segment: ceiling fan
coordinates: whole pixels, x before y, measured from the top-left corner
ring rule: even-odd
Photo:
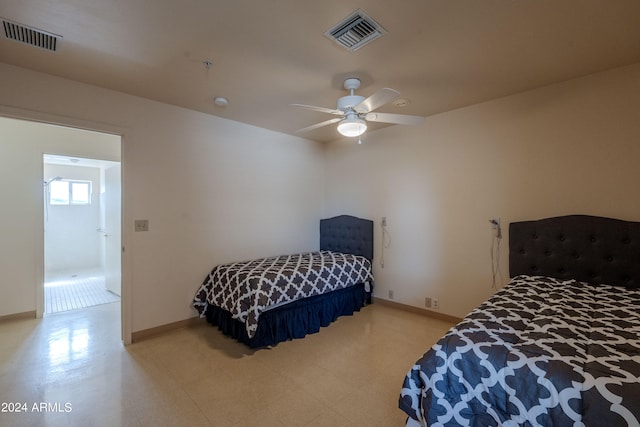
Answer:
[[[399,96],[399,92],[389,88],[383,88],[367,98],[354,94],[355,90],[359,88],[361,83],[358,78],[347,78],[344,82],[344,88],[349,91],[349,95],[339,98],[337,102],[337,108],[333,109],[301,104],[291,104],[294,106],[339,116],[298,130],[298,133],[306,132],[338,122],[337,130],[343,135],[349,137],[361,136],[367,129],[367,121],[407,125],[418,125],[424,122],[424,117],[389,113],[376,113],[375,110]]]

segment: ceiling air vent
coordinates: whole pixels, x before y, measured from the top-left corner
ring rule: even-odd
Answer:
[[[353,52],[386,33],[386,31],[375,21],[367,15],[362,10],[358,10],[323,34],[333,40],[341,46]]]
[[[25,43],[37,47],[51,51],[56,51],[58,40],[62,38],[61,36],[50,33],[31,27],[1,18],[5,37],[9,39]]]

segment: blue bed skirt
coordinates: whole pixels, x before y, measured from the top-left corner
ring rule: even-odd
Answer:
[[[367,304],[371,303],[371,294],[365,290],[363,283],[348,288],[337,290],[327,294],[305,298],[265,312],[260,315],[258,328],[254,337],[250,339],[247,334],[244,324],[232,318],[228,311],[211,305],[207,308],[206,317],[208,322],[215,326],[225,334],[253,348],[272,346],[280,342],[304,337],[308,334],[317,333],[321,327],[326,327],[342,315],[351,315]]]

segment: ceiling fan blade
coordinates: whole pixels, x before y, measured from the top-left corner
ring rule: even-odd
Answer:
[[[298,133],[302,133],[306,132],[325,126],[338,122],[344,119],[342,118],[334,118],[329,120],[319,123],[300,129],[295,132]]]
[[[355,111],[361,114],[368,113],[391,101],[397,97],[400,93],[393,89],[387,88],[383,88],[361,102],[361,103],[354,107]]]
[[[368,121],[389,123],[407,125],[418,125],[424,123],[425,118],[421,116],[417,116],[397,114],[387,113],[369,113],[364,117]]]
[[[308,105],[300,104],[290,104],[291,106],[298,107],[320,112],[337,115],[344,115],[343,111],[321,107]]]

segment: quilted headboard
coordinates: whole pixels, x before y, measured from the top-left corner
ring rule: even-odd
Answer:
[[[320,220],[320,250],[327,250],[358,255],[363,256],[370,260],[373,260],[373,221],[359,218],[347,215],[342,215],[331,218]]]
[[[511,277],[522,274],[529,275],[540,275],[564,279],[572,279],[597,284],[619,285],[634,288],[640,288],[640,222],[632,222],[615,219],[583,215],[571,215],[537,220],[511,223],[509,227],[509,265]]]

